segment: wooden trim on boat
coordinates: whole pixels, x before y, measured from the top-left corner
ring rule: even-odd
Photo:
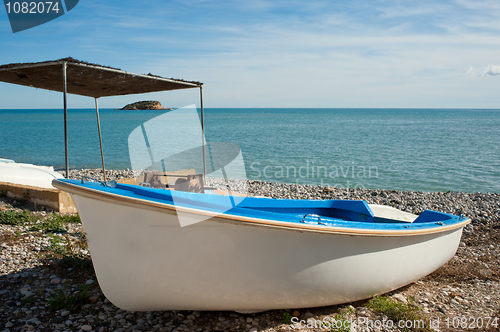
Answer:
[[[244,197],[248,197],[248,195],[234,192],[229,192],[225,190],[216,189],[212,189],[212,191],[219,195],[226,196],[232,195],[233,196]]]
[[[61,190],[80,195],[93,199],[101,200],[117,204],[136,207],[165,213],[176,214],[176,211],[186,212],[198,215],[203,215],[216,218],[218,222],[226,222],[256,226],[260,226],[299,231],[308,231],[324,233],[349,235],[356,236],[411,236],[432,234],[455,230],[463,227],[470,223],[471,219],[465,219],[461,222],[450,225],[444,225],[441,227],[422,229],[388,230],[376,229],[364,229],[348,228],[329,226],[321,226],[263,219],[225,214],[214,214],[203,210],[179,206],[115,194],[76,185],[56,180],[53,180],[53,186]]]

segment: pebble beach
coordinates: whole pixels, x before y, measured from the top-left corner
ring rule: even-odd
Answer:
[[[168,311],[158,312],[130,312],[118,308],[108,301],[100,289],[91,264],[91,258],[86,246],[85,231],[79,222],[66,222],[56,231],[47,229],[48,220],[58,220],[52,210],[0,195],[0,268],[0,331],[166,331],[171,332],[248,331],[252,332],[307,331],[499,331],[500,325],[500,193],[428,192],[360,189],[348,189],[255,181],[232,180],[236,188],[247,188],[248,195],[276,198],[305,199],[344,199],[365,200],[370,204],[383,204],[416,214],[428,209],[469,217],[473,222],[465,227],[457,253],[447,264],[423,279],[377,298],[334,306],[315,308],[297,308],[293,310],[275,310],[252,314],[241,314],[234,312]],[[102,180],[102,170],[70,170],[71,179],[86,176]],[[106,172],[108,180],[138,176],[137,172],[130,170],[111,170]],[[396,316],[393,311],[380,307],[381,302],[406,311],[408,315]],[[18,223],[6,216],[19,216],[32,215],[31,223]],[[210,179],[207,185],[225,189],[224,183],[218,179]],[[416,320],[423,320],[426,326],[416,326]]]

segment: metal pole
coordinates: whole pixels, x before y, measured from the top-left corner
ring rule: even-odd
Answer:
[[[202,137],[203,165],[203,177],[205,180],[206,174],[206,167],[205,148],[204,128],[204,115],[203,100],[202,87],[200,84],[200,94],[201,114],[201,121]]]
[[[107,182],[105,170],[105,166],[103,152],[102,139],[101,135],[100,122],[97,98],[95,98],[96,115],[97,121],[98,131],[100,147],[101,154],[102,166],[103,172],[104,182]]]
[[[63,93],[64,115],[64,125],[65,147],[65,166],[66,178],[69,178],[69,169],[68,148],[68,138],[67,117],[67,62],[63,62]]]

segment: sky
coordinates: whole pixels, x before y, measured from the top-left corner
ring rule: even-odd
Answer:
[[[329,1],[240,0],[142,1],[122,0],[118,1],[81,0],[70,12],[50,22],[21,32],[12,33],[5,6],[0,8],[0,64],[46,61],[68,57],[134,72],[204,82],[204,107],[423,108],[500,108],[500,2],[496,0],[431,0],[406,1],[376,0]],[[4,83],[0,83],[0,108],[62,108],[62,94]],[[199,102],[198,89],[149,94],[99,99],[100,108],[115,108],[140,100],[160,100],[165,107],[180,107]],[[90,98],[70,96],[68,102],[69,108],[93,108],[95,102]]]

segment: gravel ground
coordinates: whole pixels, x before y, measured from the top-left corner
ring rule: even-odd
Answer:
[[[350,331],[402,331],[395,321],[392,327],[385,313],[371,309],[368,300],[337,306],[290,310],[276,310],[247,315],[230,312],[169,311],[163,312],[132,312],[121,310],[109,302],[102,293],[97,283],[86,247],[84,231],[80,224],[69,223],[66,232],[50,233],[27,226],[0,225],[0,331],[250,331],[349,331],[349,329],[332,329],[327,323],[339,317],[352,322]],[[397,303],[413,302],[434,327],[433,331],[498,331],[500,326],[500,194],[448,192],[444,193],[404,192],[389,190],[338,189],[315,186],[283,184],[254,181],[246,183],[236,179],[233,188],[247,189],[250,195],[281,198],[316,199],[363,199],[369,203],[382,204],[417,214],[426,209],[464,215],[472,219],[472,223],[466,227],[457,253],[445,266],[423,279],[387,294]],[[0,201],[0,210],[34,211],[40,224],[53,212],[4,197]],[[98,178],[103,175],[95,170],[72,170],[69,176],[79,178],[83,175]],[[137,171],[108,171],[109,179],[135,176]],[[60,248],[78,255],[80,259],[72,261],[63,260],[58,254]],[[208,185],[224,188],[223,183],[214,178]],[[412,321],[403,321],[408,327]]]

